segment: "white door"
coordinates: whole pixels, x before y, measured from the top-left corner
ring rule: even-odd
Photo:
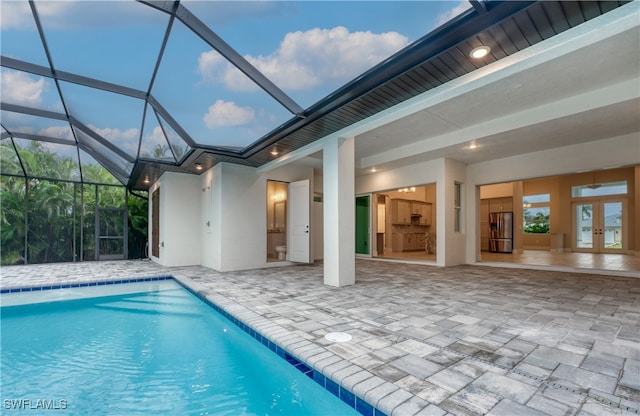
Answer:
[[[603,200],[599,199],[590,201],[573,204],[574,241],[572,250],[577,251],[596,253],[622,253],[626,250],[625,237],[624,209],[626,204],[621,200]]]
[[[304,181],[293,182],[289,184],[289,189],[288,193],[289,197],[290,227],[289,226],[290,234],[288,240],[289,261],[295,262],[310,263],[310,189],[309,180],[302,180]]]

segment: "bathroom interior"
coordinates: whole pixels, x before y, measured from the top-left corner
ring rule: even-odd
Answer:
[[[267,247],[267,262],[285,261],[287,258],[287,205],[288,183],[278,181],[268,180],[267,183]]]

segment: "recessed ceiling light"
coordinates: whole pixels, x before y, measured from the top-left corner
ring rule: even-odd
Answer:
[[[372,167],[370,170],[371,173],[375,173],[377,171],[375,167]]]
[[[491,50],[489,46],[482,45],[484,46],[475,47],[469,54],[471,58],[478,59],[482,58],[489,54],[490,50]]]
[[[203,169],[203,167],[201,163],[195,163],[195,169],[199,171]]]
[[[270,155],[277,156],[279,153],[275,147],[270,153],[272,154]]]
[[[478,147],[478,145],[474,143],[470,143],[472,144],[469,144],[468,149],[474,149]]]
[[[144,181],[145,184],[149,184],[150,182],[149,178],[147,176],[144,180]]]

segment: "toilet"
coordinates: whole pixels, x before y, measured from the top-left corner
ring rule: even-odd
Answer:
[[[275,250],[278,254],[278,260],[286,260],[286,254],[287,246],[285,245],[275,246]]]

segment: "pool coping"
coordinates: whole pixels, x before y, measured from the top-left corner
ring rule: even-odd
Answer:
[[[227,318],[281,358],[295,366],[318,384],[361,414],[369,416],[381,416],[390,415],[397,404],[396,400],[385,400],[389,392],[398,390],[397,386],[378,377],[321,346],[275,323],[246,307],[218,293],[213,293],[212,289],[183,275],[176,273],[172,277],[184,287]],[[406,392],[405,400],[413,394]]]
[[[83,287],[101,286],[167,280],[174,281],[231,321],[238,327],[328,391],[362,415],[373,416],[391,415],[400,411],[399,407],[410,406],[413,394],[379,377],[343,358],[322,346],[284,328],[246,307],[202,284],[180,273],[173,273],[166,275],[125,279],[117,279],[49,284],[33,286],[0,288],[0,294],[20,293]]]

